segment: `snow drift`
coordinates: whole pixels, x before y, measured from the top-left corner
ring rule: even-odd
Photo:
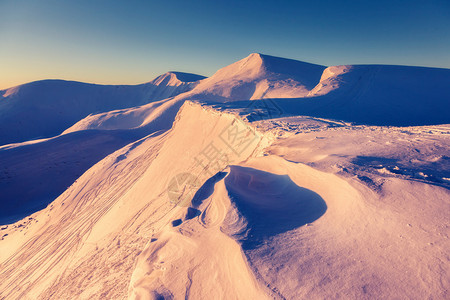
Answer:
[[[180,111],[170,132],[155,136],[151,135],[120,149],[99,162],[87,171],[70,187],[47,208],[34,214],[27,225],[9,227],[8,235],[1,242],[5,250],[0,253],[2,268],[0,291],[7,297],[22,297],[26,295],[34,295],[41,297],[71,297],[79,293],[73,287],[72,276],[92,267],[101,273],[98,285],[88,279],[88,272],[84,280],[92,287],[84,291],[84,298],[105,293],[113,298],[126,294],[136,255],[147,243],[148,234],[170,224],[184,214],[190,193],[182,189],[176,198],[168,196],[167,187],[170,181],[181,173],[191,173],[201,185],[211,176],[224,168],[230,163],[241,161],[252,155],[258,155],[268,144],[267,138],[240,121],[236,116],[213,111],[187,101]],[[128,267],[127,276],[120,275],[121,284],[116,282],[106,290],[102,283],[112,269],[109,264],[102,264],[103,257],[116,258],[117,275],[125,262]],[[216,147],[220,148],[220,157],[210,161],[206,153]],[[22,268],[16,265],[18,257],[23,257]],[[24,236],[21,230],[25,227],[30,234]],[[235,129],[240,133],[238,137],[232,135]],[[123,236],[118,239],[117,232],[123,232]],[[154,213],[156,218],[147,218]],[[55,245],[51,240],[59,240]],[[128,248],[133,244],[134,249]],[[124,257],[130,255],[128,260]]]
[[[449,299],[449,228],[447,224],[450,198],[448,169],[450,129],[448,125],[407,127],[368,126],[364,124],[398,125],[450,123],[447,114],[450,70],[395,66],[343,66],[325,67],[258,54],[253,54],[205,79],[182,73],[168,73],[154,80],[151,85],[110,87],[52,81],[28,84],[45,85],[56,95],[42,102],[45,116],[58,136],[0,147],[0,193],[5,220],[13,214],[29,215],[17,222],[0,226],[0,298],[41,299],[55,298],[172,299],[192,298],[279,299],[394,298]],[[1,119],[20,108],[29,86],[3,91]],[[53,119],[52,105],[60,103],[63,95],[73,100],[74,122],[64,127]],[[17,137],[32,133],[28,124],[18,128]],[[90,104],[77,109],[77,97],[91,99]],[[110,110],[103,103],[105,94],[113,99]],[[48,130],[44,123],[33,135]],[[56,90],[53,85],[71,86]],[[363,123],[355,127],[347,121]],[[81,113],[87,106],[92,111]]]

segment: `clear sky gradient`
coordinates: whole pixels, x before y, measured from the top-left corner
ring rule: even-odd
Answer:
[[[158,75],[170,70],[189,72],[210,76],[218,69],[255,52],[296,59],[326,65],[353,64],[398,64],[450,68],[450,0],[370,1],[326,1],[222,1],[218,0],[210,1],[172,1],[56,0],[0,0],[0,89],[35,80],[54,78],[109,84],[135,84],[149,81]]]

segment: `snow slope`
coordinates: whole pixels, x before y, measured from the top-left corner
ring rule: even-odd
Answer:
[[[220,70],[211,78],[195,81],[193,90],[151,103],[89,115],[56,137],[0,147],[0,187],[9,198],[9,213],[25,202],[42,201],[46,195],[60,195],[45,208],[15,223],[0,226],[0,298],[13,299],[105,299],[306,299],[448,299],[450,283],[450,228],[447,221],[450,208],[449,125],[395,127],[391,125],[450,123],[447,116],[449,70],[394,66],[340,66],[327,68],[253,53],[247,58]],[[172,75],[155,79],[162,85],[178,83]],[[388,125],[370,127],[364,123]],[[270,88],[261,83],[270,81]]]
[[[123,120],[121,124],[122,130],[74,130],[52,138],[7,145],[0,148],[0,189],[1,193],[0,202],[3,209],[0,212],[0,225],[18,220],[45,207],[69,187],[76,179],[93,165],[109,154],[148,135],[156,133],[160,134],[170,129],[175,116],[182,102],[173,103],[169,102],[158,102],[153,112],[146,117],[146,125],[138,128],[125,128]]]
[[[325,67],[318,65],[256,53],[252,54],[241,60],[219,70],[212,76],[202,81],[191,93],[191,98],[203,100],[218,101],[222,102],[239,100],[269,98],[293,98],[306,96],[309,92],[318,82]]]
[[[286,113],[293,115],[305,115],[357,122],[363,124],[400,126],[421,125],[444,124],[450,123],[450,115],[446,112],[450,110],[450,70],[446,69],[400,66],[376,65],[356,65],[352,66],[339,66],[327,68],[318,84],[309,94],[307,99],[299,99],[295,103],[289,99],[273,101]]]
[[[293,60],[254,53],[245,58],[219,70],[212,77],[201,80],[192,90],[169,99],[170,104],[165,101],[98,114],[91,115],[81,120],[64,132],[72,132],[77,130],[94,129],[118,129],[133,128],[146,125],[148,117],[154,113],[156,107],[162,104],[166,106],[173,105],[179,108],[185,100],[196,100],[218,102],[276,97],[295,97],[306,96],[317,83],[325,67]]]
[[[76,123],[64,131],[63,134],[84,130],[94,130],[92,129],[103,130],[130,129],[145,128],[152,125],[155,119],[167,123],[170,127],[179,109],[184,102],[184,99],[177,99],[176,97],[153,102],[145,105],[120,110],[116,110],[88,116]]]
[[[182,205],[190,194],[188,190],[174,198],[168,196],[167,186],[174,177],[187,172],[193,174],[200,185],[209,178],[209,174],[215,173],[234,161],[239,161],[257,153],[269,143],[265,138],[230,115],[203,109],[200,105],[185,103],[179,114],[171,132],[163,135],[146,137],[119,150],[105,158],[86,172],[56,200],[47,208],[33,215],[26,225],[10,225],[4,232],[8,234],[1,242],[2,251],[0,257],[2,268],[1,296],[16,298],[25,296],[32,297],[75,297],[79,292],[71,278],[87,267],[93,267],[99,275],[98,280],[91,277],[95,282],[83,278],[90,287],[85,290],[84,297],[106,295],[113,298],[126,294],[136,255],[144,247],[149,235],[160,227],[170,225],[172,220],[181,217],[185,209]],[[208,161],[201,154],[212,142],[222,149],[223,155],[219,161]],[[118,270],[123,270],[123,265],[127,266],[127,275],[111,273],[111,265],[101,263],[105,257],[116,260]],[[228,138],[228,130],[235,128],[246,138],[246,143],[242,144]],[[46,247],[50,240],[58,240],[54,247]],[[112,285],[104,285],[105,280],[115,281]],[[123,237],[117,237],[117,231],[123,232]],[[23,264],[18,269],[16,263]],[[147,217],[155,213],[154,218]],[[54,286],[66,287],[61,289]]]
[[[89,116],[72,126],[67,132],[88,129],[121,129],[145,126],[147,118],[155,112],[155,108],[162,104],[180,107],[185,100],[197,100],[201,102],[225,102],[220,109],[233,108],[244,114],[251,114],[248,120],[254,120],[296,115],[305,115],[365,124],[401,126],[443,124],[450,123],[450,118],[447,112],[450,108],[450,70],[446,69],[400,66],[376,65],[354,65],[326,67],[254,53],[249,56],[218,71],[211,77],[200,81],[193,90],[171,98],[169,103],[161,102]],[[270,112],[265,115],[260,115],[260,109]],[[261,99],[265,101],[252,101]]]
[[[33,82],[5,90],[0,91],[0,145],[57,135],[87,115],[140,105],[174,96],[192,89],[203,76],[177,72],[168,72],[147,83],[135,86],[115,85],[100,85],[58,80],[48,80]]]
[[[0,225],[12,223],[44,208],[53,201],[86,171],[97,162],[116,150],[136,140],[138,136],[136,133],[120,131],[80,131],[72,134],[60,136],[28,145],[16,145],[8,149],[0,149],[0,182],[1,198]]]
[[[288,298],[448,298],[448,268],[449,228],[446,224],[450,193],[447,188],[377,172],[371,175],[373,182],[384,182],[377,190],[361,176],[345,175],[347,155],[333,156],[337,149],[358,152],[369,147],[353,137],[331,148],[317,147],[319,153],[309,152],[308,142],[325,142],[334,135],[340,140],[339,129],[345,128],[361,138],[379,127],[360,129],[318,120],[304,124],[310,133],[304,136],[294,125],[256,123],[258,130],[239,120],[238,116],[219,111],[208,106],[185,102],[169,132],[145,137],[109,155],[86,172],[47,208],[2,230],[0,261],[2,272],[0,276],[0,295],[7,298],[150,298]],[[409,136],[402,131],[386,128],[376,141],[380,144]],[[402,147],[428,155],[422,148],[432,145],[418,132],[416,144],[403,143]],[[424,129],[425,133],[435,128],[434,145],[445,132],[431,126]],[[375,156],[381,149],[371,146],[371,155]],[[274,138],[285,130],[284,139]],[[443,147],[441,155],[450,155]]]

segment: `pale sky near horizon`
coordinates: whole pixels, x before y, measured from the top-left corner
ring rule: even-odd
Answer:
[[[416,1],[357,1],[353,0],[331,1],[178,1],[114,1],[98,0],[94,1],[40,0],[0,0],[0,89],[35,80],[54,78],[108,84],[135,84],[149,81],[167,71],[181,71],[210,76],[218,69],[255,52],[295,59],[324,65],[357,64],[396,64],[450,68],[450,1],[444,0]]]

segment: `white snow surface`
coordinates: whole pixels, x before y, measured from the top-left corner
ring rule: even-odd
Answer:
[[[191,89],[204,77],[199,75],[177,72],[168,72],[147,83],[133,86],[127,85],[100,85],[69,81],[57,80],[47,80],[34,82],[0,91],[0,145],[58,135],[70,126],[88,115],[136,106],[178,95]]]
[[[241,60],[219,70],[212,76],[202,81],[191,93],[191,97],[197,99],[203,99],[219,101],[219,102],[240,100],[270,98],[296,98],[306,96],[309,92],[318,82],[325,67],[318,65],[287,59],[254,53]]]
[[[391,126],[430,125],[450,123],[450,116],[447,112],[450,108],[450,70],[446,69],[402,66],[376,65],[354,65],[326,67],[255,53],[216,72],[212,77],[202,80],[193,90],[171,98],[171,102],[163,105],[175,105],[178,109],[185,100],[196,100],[204,102],[219,102],[224,104],[221,108],[235,108],[243,113],[255,113],[260,106],[270,114],[264,118],[298,115],[304,115],[341,120],[363,124]],[[161,103],[151,103],[143,106],[89,116],[72,126],[67,132],[85,129],[115,129],[145,126],[149,118],[157,112],[156,108]],[[259,99],[268,99],[261,103],[257,103]]]
[[[135,86],[102,86],[60,81],[35,82],[0,92],[0,182],[0,299],[401,299],[448,299],[450,286],[450,191],[450,121],[449,116],[450,70],[401,66],[357,65],[325,67],[256,53],[218,71],[210,79],[184,73],[169,72],[146,84]]]

